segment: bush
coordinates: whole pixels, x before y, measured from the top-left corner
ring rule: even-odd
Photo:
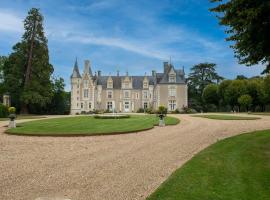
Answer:
[[[186,107],[188,106],[183,106],[182,111],[181,113],[186,114],[193,114],[198,112],[194,109]]]
[[[8,110],[9,114],[15,114],[16,112],[16,108],[14,107],[9,107]]]
[[[157,112],[157,114],[167,114],[167,108],[164,106],[159,106]]]
[[[128,115],[114,115],[116,116],[112,115],[95,115],[94,118],[99,119],[117,119],[130,118],[130,116]]]
[[[137,111],[137,113],[144,113],[146,111],[142,108],[139,108]]]
[[[179,109],[177,109],[171,112],[173,114],[179,114],[180,113]]]
[[[0,103],[0,116],[1,118],[5,118],[8,117],[8,107]]]

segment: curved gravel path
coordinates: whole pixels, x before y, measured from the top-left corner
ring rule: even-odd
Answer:
[[[197,118],[186,115],[176,115],[181,119],[181,123],[175,126],[159,127],[144,132],[122,135],[83,137],[28,137],[8,135],[4,134],[4,122],[0,122],[0,199],[7,200],[47,200],[51,199],[92,200],[138,200],[144,199],[150,194],[176,169],[192,157],[196,153],[220,139],[246,132],[264,129],[270,129],[270,116],[260,116],[261,120],[239,121],[226,121]]]

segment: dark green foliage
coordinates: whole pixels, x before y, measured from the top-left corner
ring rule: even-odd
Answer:
[[[99,119],[117,119],[130,118],[130,115],[114,115],[116,116],[112,115],[95,115],[94,118]]]
[[[249,66],[257,64],[261,62],[267,64],[266,68],[263,73],[270,72],[270,14],[270,0],[231,0],[227,1],[223,0],[211,0],[211,2],[221,2],[214,8],[210,10],[221,14],[218,17],[221,25],[227,26],[226,33],[229,35],[227,39],[228,41],[232,41],[235,54],[241,64],[245,64]]]
[[[206,86],[204,90],[202,95],[204,102],[207,102],[208,104],[212,104],[216,106],[218,106],[219,102],[218,93],[218,85],[214,84],[208,84],[210,85]]]
[[[46,36],[44,36],[43,25],[43,18],[38,9],[32,8],[28,13],[28,15],[24,21],[24,25],[25,31],[22,37],[22,41],[18,43],[13,47],[13,51],[8,58],[4,65],[4,80],[5,88],[11,95],[12,104],[22,112],[27,113],[29,108],[37,106],[43,108],[51,101],[53,95],[52,90],[53,84],[52,86],[51,76],[53,72],[53,68],[49,61],[49,55]]]
[[[250,106],[252,102],[252,97],[250,95],[246,94],[241,96],[238,98],[238,103],[245,108],[246,108],[246,111],[248,111]]]
[[[8,111],[8,107],[0,103],[0,118],[4,118],[8,117],[8,113],[9,115]]]
[[[204,88],[209,84],[218,83],[222,80],[223,80],[223,77],[219,76],[216,71],[216,64],[212,63],[201,63],[197,65],[196,65],[191,68],[191,73],[189,74],[188,81],[188,89],[189,103],[189,107],[191,107],[197,110],[197,111],[206,110],[206,108],[203,101],[203,96],[202,98]]]

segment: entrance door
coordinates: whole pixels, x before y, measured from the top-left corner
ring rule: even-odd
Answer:
[[[130,102],[126,101],[128,102],[124,102],[124,112],[129,112],[130,110]]]

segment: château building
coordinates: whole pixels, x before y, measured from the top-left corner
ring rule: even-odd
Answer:
[[[120,76],[118,71],[115,75],[102,76],[101,71],[99,71],[93,75],[89,60],[86,60],[84,64],[84,69],[82,74],[80,74],[77,60],[76,59],[74,66],[73,72],[71,76],[71,114],[75,114],[83,112],[87,112],[95,110],[108,110],[118,112],[137,112],[137,110],[141,108],[145,109],[149,108],[156,109],[162,105],[168,108],[168,111],[173,111],[177,109],[181,110],[183,106],[187,106],[187,85],[185,77],[184,69],[175,69],[173,65],[165,61],[163,67],[164,69],[162,73],[158,73],[153,70],[151,76],[144,75],[140,76],[132,76],[127,73],[123,76]]]

